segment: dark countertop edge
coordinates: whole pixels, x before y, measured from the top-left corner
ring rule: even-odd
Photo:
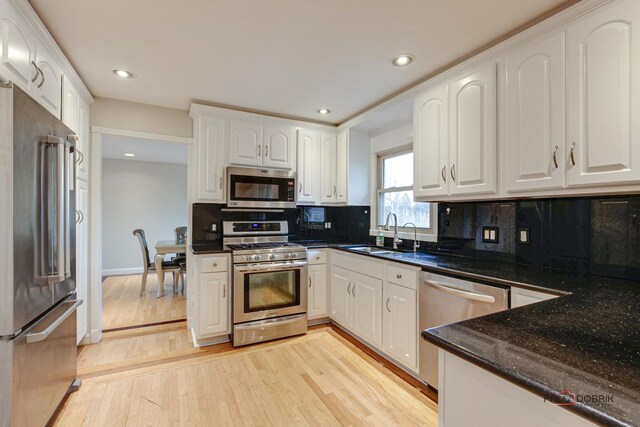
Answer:
[[[571,292],[541,286],[529,283],[525,283],[478,274],[463,270],[453,269],[429,265],[400,258],[393,258],[380,255],[372,254],[351,250],[349,246],[365,246],[363,245],[333,245],[326,248],[336,249],[358,255],[363,255],[382,260],[419,267],[424,271],[447,274],[470,279],[474,279],[505,286],[513,286],[556,295],[561,296],[570,295]]]
[[[422,338],[442,349],[495,375],[505,380],[542,398],[554,396],[559,397],[558,391],[548,388],[543,384],[529,377],[506,371],[499,366],[477,356],[473,353],[457,346],[453,345],[437,336],[430,333],[428,329],[420,333]],[[563,406],[563,408],[589,421],[603,424],[609,426],[617,426],[626,427],[631,425],[619,420],[597,409],[597,407],[585,405],[584,403],[578,402],[573,406]]]

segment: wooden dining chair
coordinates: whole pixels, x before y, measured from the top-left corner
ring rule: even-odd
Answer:
[[[149,271],[156,271],[155,263],[151,262],[145,234],[143,229],[135,229],[132,234],[137,237],[141,247],[144,269],[141,281],[141,287],[140,296],[143,296],[146,286],[147,278]],[[162,270],[165,272],[172,271],[173,277],[174,289],[177,289],[178,280],[181,269],[178,260],[162,261]],[[183,288],[184,286],[184,278],[183,280]]]

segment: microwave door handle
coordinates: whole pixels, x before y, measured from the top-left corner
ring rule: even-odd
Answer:
[[[433,281],[429,281],[425,280],[424,283],[429,286],[446,293],[467,299],[484,302],[490,303],[494,303],[495,299],[493,296],[480,293],[466,291],[444,285]]]

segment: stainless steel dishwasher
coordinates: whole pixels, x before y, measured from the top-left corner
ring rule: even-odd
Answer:
[[[420,275],[419,298],[419,333],[425,329],[457,322],[472,318],[481,316],[508,309],[509,299],[509,288],[480,284],[469,281],[422,271]],[[438,389],[438,348],[420,337],[419,352],[419,377],[433,388]]]

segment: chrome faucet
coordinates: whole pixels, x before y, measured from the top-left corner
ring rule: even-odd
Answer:
[[[390,230],[389,226],[390,221],[390,217],[393,216],[394,220],[394,228],[393,245],[393,249],[397,249],[398,248],[398,244],[402,244],[402,240],[398,238],[398,222],[396,213],[390,212],[387,216],[384,228],[384,230],[388,231]]]
[[[407,222],[402,226],[403,228],[407,226],[408,225],[412,225],[414,229],[414,237],[413,252],[415,253],[420,246],[417,239],[417,228],[415,224],[411,222]]]
[[[306,221],[308,225],[310,221],[309,215],[305,212],[303,211],[302,210],[301,215],[299,215],[296,221],[297,224],[300,224],[305,216],[306,216]]]

